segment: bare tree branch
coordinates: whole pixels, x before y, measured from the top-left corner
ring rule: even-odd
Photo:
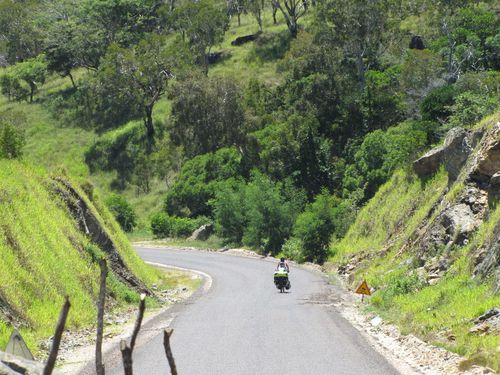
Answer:
[[[103,330],[104,311],[105,307],[106,286],[106,282],[107,272],[108,272],[106,259],[104,257],[100,259],[99,264],[101,272],[100,275],[100,289],[98,303],[97,326],[96,349],[96,353],[95,357],[96,363],[96,375],[105,375],[105,370],[104,365],[102,359],[102,352]]]
[[[58,322],[57,323],[55,332],[52,344],[51,349],[47,362],[43,371],[43,375],[51,375],[54,368],[57,357],[60,344],[66,321],[71,304],[70,304],[68,296],[66,296],[65,301],[61,310]]]
[[[125,340],[121,340],[120,345],[120,349],[122,353],[122,358],[124,369],[124,374],[127,375],[133,375],[132,364],[132,350],[127,344]]]
[[[140,299],[139,310],[134,329],[131,339],[130,346],[131,351],[133,351],[138,334],[140,329],[144,314],[145,308],[145,294],[141,294]]]
[[[171,350],[170,343],[170,337],[173,333],[173,329],[169,328],[168,328],[164,330],[164,345],[165,351],[169,364],[171,372],[171,375],[178,375],[177,372],[175,361]]]

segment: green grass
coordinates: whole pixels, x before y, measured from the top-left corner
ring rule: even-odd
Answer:
[[[52,193],[50,187],[52,183],[50,179],[41,168],[30,167],[25,163],[4,160],[0,160],[0,261],[0,275],[1,295],[20,316],[26,324],[20,331],[31,348],[36,348],[40,339],[51,336],[65,295],[70,296],[72,305],[67,328],[74,329],[90,325],[95,321],[94,307],[98,289],[99,270],[93,259],[103,254],[97,247],[89,242],[86,236],[78,231],[75,221],[60,198]],[[109,212],[95,195],[92,200],[85,197],[87,204],[99,220],[105,231],[110,235],[128,267],[149,285],[155,284],[164,286],[168,284],[168,277],[161,272],[144,264],[132,249],[128,241]],[[137,301],[137,293],[130,290],[118,281],[114,276],[110,274],[108,285],[111,295],[115,296],[117,307]],[[0,348],[4,347],[11,332],[11,327],[4,322],[0,322]],[[84,196],[83,192],[74,182],[70,181],[75,188]]]
[[[332,244],[333,255],[330,261],[336,265],[346,263],[356,254],[363,254],[365,258],[359,263],[351,280],[351,285],[357,285],[363,278],[376,289],[368,309],[397,324],[405,334],[412,333],[431,343],[445,348],[468,358],[463,364],[464,368],[473,364],[485,365],[500,371],[499,348],[499,336],[470,334],[469,330],[473,325],[470,321],[489,309],[500,306],[500,295],[493,294],[490,280],[484,281],[473,278],[470,253],[492,242],[500,224],[500,208],[495,210],[467,246],[455,249],[452,256],[455,262],[438,284],[429,287],[415,272],[411,241],[416,235],[416,231],[424,220],[432,223],[440,209],[432,213],[431,209],[444,195],[444,202],[453,202],[463,190],[463,182],[456,182],[447,193],[447,173],[442,169],[431,179],[423,183],[411,173],[404,171],[397,171],[390,181],[380,188],[377,194],[359,213],[356,220],[343,240]]]

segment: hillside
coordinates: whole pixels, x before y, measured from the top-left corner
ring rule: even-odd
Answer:
[[[167,281],[164,275],[143,263],[133,250],[115,221],[88,184],[80,185],[64,175],[48,174],[42,170],[17,161],[0,160],[0,270],[0,347],[4,348],[14,326],[18,327],[31,348],[36,349],[41,339],[51,336],[65,295],[70,297],[72,305],[68,326],[69,330],[93,325],[96,317],[95,305],[97,301],[99,273],[97,262],[102,256],[106,256],[112,271],[108,279],[109,303],[119,309],[138,301],[140,292],[151,294],[148,287],[153,283],[165,285]]]
[[[95,279],[95,254],[113,251],[116,279],[136,289],[151,285],[153,277],[141,267],[109,211],[131,239],[163,238],[183,241],[202,225],[213,235],[205,246],[244,247],[264,255],[283,256],[297,261],[324,264],[344,275],[352,287],[365,278],[376,290],[370,308],[422,337],[498,369],[494,346],[499,333],[475,334],[470,320],[498,305],[497,251],[498,215],[493,175],[500,170],[495,156],[484,165],[476,165],[491,143],[495,143],[500,102],[500,24],[495,1],[325,0],[320,1],[272,0],[212,0],[159,2],[151,0],[14,1],[0,0],[0,158],[7,167],[13,186],[57,198],[48,211],[57,212],[65,229],[49,230],[24,248],[31,252],[37,242],[50,238],[47,251],[60,244],[75,247],[90,266],[74,272],[67,282]],[[34,225],[27,214],[15,220],[7,215],[11,228],[3,235],[9,248],[32,240],[23,237],[22,225]],[[15,289],[5,299],[17,316],[30,295],[17,302]],[[88,280],[77,286],[82,299],[90,297],[96,286]],[[86,236],[88,219],[102,229]],[[51,267],[40,264],[38,277],[43,280]],[[94,214],[87,218],[78,213],[82,206]],[[59,226],[58,221],[39,218],[46,225]],[[64,285],[58,284],[57,297],[63,295]],[[33,198],[35,208],[47,201]],[[23,265],[11,269],[27,272]]]
[[[342,240],[333,242],[329,267],[334,267],[354,289],[364,278],[375,291],[370,301],[372,309],[399,325],[404,332],[413,333],[427,341],[446,348],[470,358],[470,363],[464,362],[464,368],[474,363],[486,365],[499,371],[498,350],[499,325],[493,309],[500,307],[500,253],[499,249],[500,207],[498,203],[498,171],[500,167],[500,113],[492,116],[471,129],[453,129],[448,133],[444,145],[426,154],[414,163],[414,170],[400,170],[384,185],[359,213],[356,220]],[[491,309],[493,317],[476,320]]]

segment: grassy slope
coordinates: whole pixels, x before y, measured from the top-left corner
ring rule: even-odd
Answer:
[[[27,324],[21,331],[31,347],[36,347],[37,340],[52,335],[64,294],[70,296],[72,305],[69,321],[69,328],[79,328],[93,323],[95,318],[94,304],[98,288],[97,282],[99,273],[96,263],[92,261],[92,255],[101,252],[96,246],[89,243],[86,237],[78,231],[74,220],[59,197],[53,195],[50,191],[50,178],[43,171],[19,162],[0,160],[0,259],[0,294],[19,313]],[[93,202],[87,201],[91,209],[98,214],[107,231],[111,233],[119,250],[130,269],[150,285],[154,282],[167,287],[168,281],[160,272],[142,263],[107,210],[102,207],[98,199],[94,197]],[[108,279],[108,287],[116,300],[118,307],[137,300],[138,296],[110,275]],[[4,347],[11,332],[11,327],[0,321],[0,348]]]
[[[432,220],[431,208],[446,190],[447,178],[445,171],[441,171],[431,180],[423,183],[411,173],[399,170],[378,192],[375,196],[361,211],[344,239],[332,245],[333,255],[329,262],[338,265],[345,264],[355,255],[362,259],[350,282],[353,287],[363,279],[378,290],[371,298],[370,309],[399,325],[404,333],[413,333],[426,340],[470,358],[470,363],[484,364],[500,371],[500,360],[498,354],[498,335],[472,335],[467,332],[472,326],[471,320],[491,308],[500,306],[500,295],[493,295],[491,285],[473,279],[469,255],[471,251],[478,248],[493,235],[493,229],[500,221],[500,208],[496,209],[467,247],[455,250],[456,262],[436,286],[424,286],[411,270],[412,258],[411,249],[397,253],[428,214]],[[456,184],[446,195],[445,200],[451,200],[464,185]]]
[[[114,177],[115,172],[97,172],[91,175],[84,161],[84,151],[101,137],[90,130],[76,127],[53,115],[47,107],[47,101],[49,97],[70,88],[71,84],[69,78],[63,78],[53,74],[40,89],[33,103],[8,102],[5,97],[0,96],[0,114],[6,112],[21,113],[26,119],[26,129],[27,143],[24,149],[24,159],[35,165],[41,165],[50,171],[63,170],[72,176],[85,177],[92,182],[105,198],[110,193],[110,184]],[[214,51],[223,49],[231,52],[231,57],[211,67],[209,76],[218,76],[233,77],[243,88],[252,77],[272,85],[276,84],[283,78],[276,70],[276,61],[248,61],[254,44],[250,43],[240,46],[231,46],[231,41],[240,36],[257,32],[258,26],[252,15],[241,15],[241,26],[238,27],[236,18],[232,17],[230,27],[221,45],[213,48]],[[150,194],[139,193],[136,187],[130,186],[121,192],[133,206],[139,217],[139,227],[131,238],[137,239],[150,238],[149,223],[149,216],[162,208],[164,197],[168,188],[164,181],[154,180]],[[154,110],[154,121],[164,123],[170,114],[170,102],[164,98],[157,103]],[[278,13],[279,25],[273,25],[271,13],[269,9],[264,14],[264,34],[287,30],[282,18]],[[76,80],[84,76],[85,70],[79,70],[74,73]],[[132,122],[140,123],[140,120]]]

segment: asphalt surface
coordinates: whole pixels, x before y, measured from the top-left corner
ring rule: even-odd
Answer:
[[[272,274],[275,264],[265,260],[233,256],[217,253],[160,249],[137,248],[138,254],[147,261],[188,268],[205,272],[212,277],[212,285],[209,291],[184,304],[171,324],[174,334],[170,340],[179,375],[358,375],[392,375],[398,373],[384,358],[368,345],[360,334],[332,308],[321,303],[321,295],[326,291],[326,281],[318,274],[292,267],[290,277],[292,287],[289,293],[282,294],[274,287]],[[136,346],[133,357],[134,374],[144,375],[157,374],[170,374],[163,347],[163,336],[160,332],[149,341]],[[110,375],[124,374],[120,363],[115,363],[115,368],[108,367],[106,373]]]

